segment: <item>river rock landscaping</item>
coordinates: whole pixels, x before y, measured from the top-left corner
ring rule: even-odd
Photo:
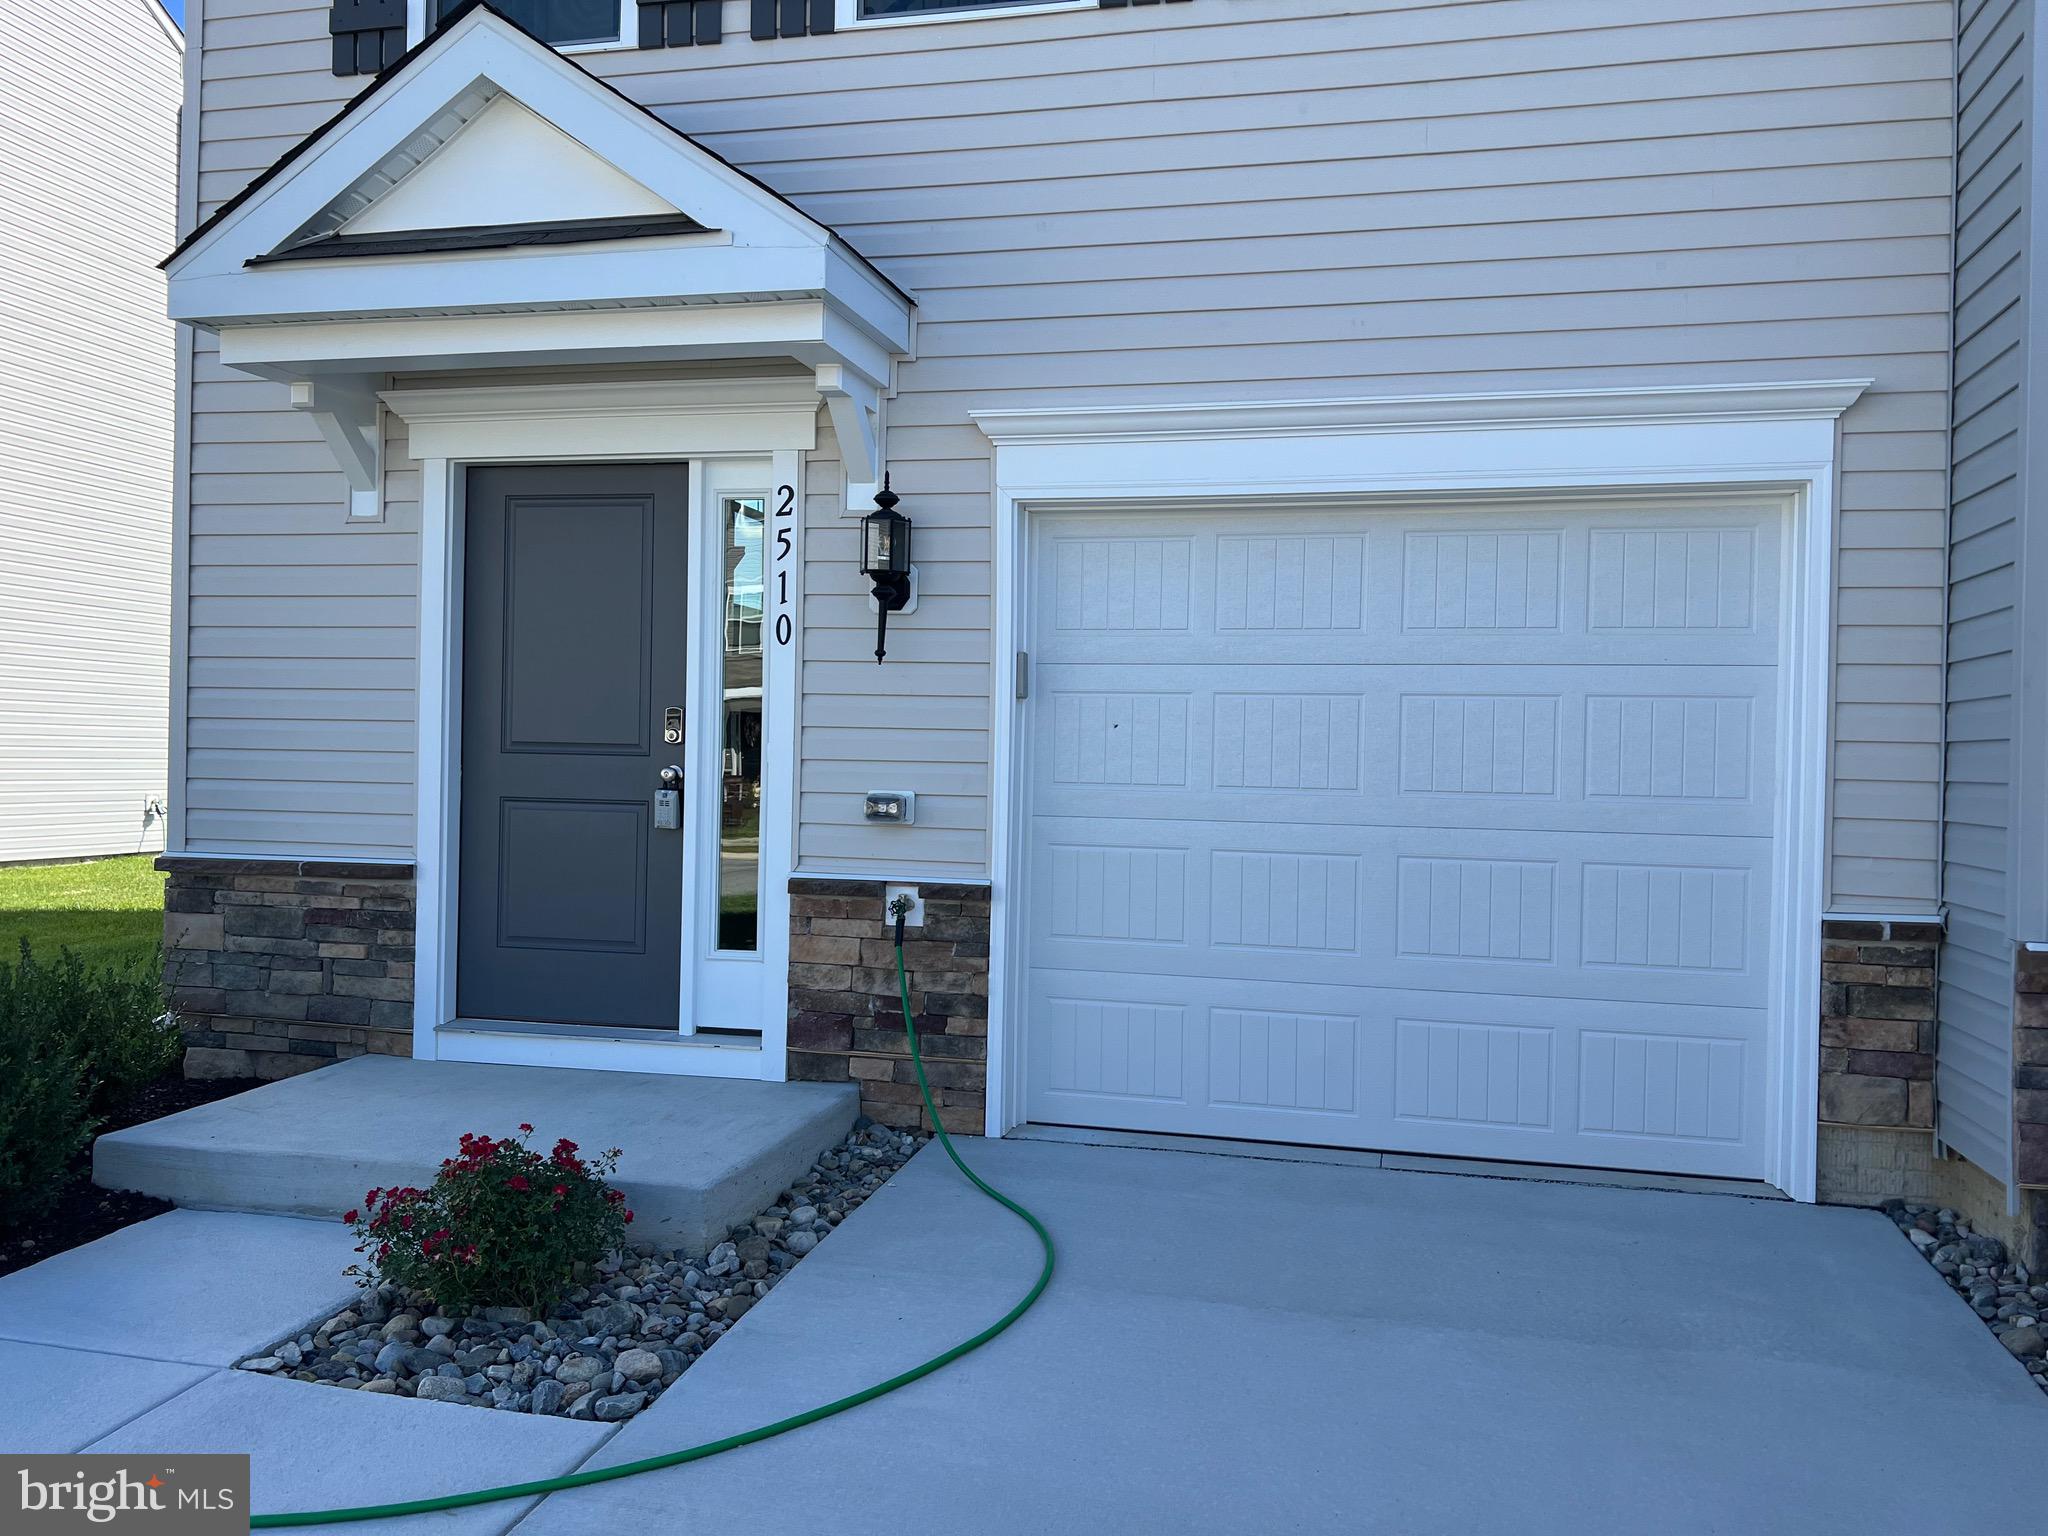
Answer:
[[[2024,1266],[2010,1262],[2001,1241],[1972,1231],[1970,1223],[1953,1210],[1891,1200],[1883,1207],[1915,1247],[1966,1301],[2012,1355],[2024,1364],[2040,1388],[2048,1392],[2048,1284],[2037,1283]]]
[[[838,1148],[820,1158],[802,1182],[703,1256],[638,1243],[603,1263],[541,1318],[517,1307],[487,1307],[452,1315],[389,1284],[367,1287],[353,1306],[241,1363],[240,1368],[325,1386],[599,1422],[620,1422],[645,1409],[860,1204],[906,1163],[927,1138],[863,1120]]]

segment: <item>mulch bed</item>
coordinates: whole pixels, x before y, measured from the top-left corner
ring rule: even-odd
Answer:
[[[25,1224],[0,1228],[0,1275],[4,1275],[173,1209],[172,1204],[148,1196],[104,1190],[92,1183],[90,1144],[67,1168],[65,1192],[47,1215]],[[255,1079],[196,1081],[168,1075],[144,1087],[111,1114],[99,1129],[102,1133],[143,1123],[260,1086]]]

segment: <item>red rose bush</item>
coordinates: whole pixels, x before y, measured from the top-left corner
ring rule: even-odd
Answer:
[[[523,1123],[513,1138],[462,1134],[457,1155],[444,1161],[430,1188],[370,1189],[362,1208],[345,1213],[365,1261],[349,1273],[430,1297],[446,1312],[501,1305],[545,1309],[575,1283],[579,1271],[622,1249],[632,1214],[621,1191],[607,1184],[621,1154],[616,1148],[586,1159],[573,1141],[559,1139],[546,1157],[526,1144],[533,1127]]]

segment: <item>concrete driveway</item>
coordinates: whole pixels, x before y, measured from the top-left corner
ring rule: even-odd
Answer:
[[[826,1423],[694,1465],[548,1497],[517,1525],[520,1536],[615,1536],[621,1530],[1104,1532],[1884,1532],[2024,1528],[2040,1517],[2037,1469],[2048,1450],[2048,1400],[1880,1214],[1715,1196],[1524,1182],[1197,1154],[1015,1141],[965,1144],[977,1169],[1046,1218],[1060,1244],[1060,1273],[1038,1307],[997,1342],[933,1377]],[[848,1392],[916,1363],[999,1316],[1034,1275],[1038,1250],[1020,1223],[967,1188],[934,1146],[877,1195],[653,1408],[607,1442],[589,1464],[622,1462],[744,1429]]]

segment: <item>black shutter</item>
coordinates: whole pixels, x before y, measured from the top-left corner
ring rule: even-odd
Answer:
[[[715,44],[721,41],[723,0],[639,0],[638,46],[643,49]]]
[[[406,0],[333,0],[328,26],[332,39],[332,70],[336,76],[375,74],[396,61],[405,51]]]
[[[832,33],[836,25],[836,0],[751,0],[750,36],[758,41]]]

